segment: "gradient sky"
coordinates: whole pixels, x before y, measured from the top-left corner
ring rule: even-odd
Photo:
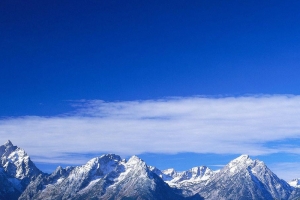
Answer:
[[[65,1],[37,1],[5,0],[0,2],[0,132],[2,144],[9,138],[15,144],[25,149],[43,170],[50,171],[57,165],[82,164],[89,159],[102,153],[112,152],[121,154],[125,157],[135,154],[139,155],[148,163],[163,169],[173,166],[180,171],[199,165],[208,165],[214,169],[219,167],[242,153],[247,153],[266,162],[271,169],[286,179],[300,177],[300,152],[297,148],[300,144],[300,129],[296,119],[300,114],[299,106],[300,84],[300,1],[216,1],[212,0],[196,1],[132,1]],[[202,146],[201,133],[212,140],[203,140],[221,151],[197,149],[197,145]],[[191,148],[174,148],[182,144],[182,135],[197,141]],[[133,140],[124,141],[135,148],[127,148],[126,144],[119,144],[117,136],[122,135]],[[146,134],[151,135],[149,143],[154,143],[152,147],[142,148]],[[172,124],[186,121],[195,132],[183,125],[170,128]],[[90,131],[97,131],[88,139],[80,135]],[[43,148],[52,156],[42,158]],[[248,148],[240,149],[235,146],[242,146],[249,140]],[[136,124],[141,124],[149,129],[136,128]],[[245,137],[241,138],[237,135],[239,130]],[[61,162],[67,158],[72,161],[68,163]],[[190,122],[190,116],[194,116],[195,122]],[[211,127],[223,127],[221,131]],[[76,138],[80,139],[83,143],[77,143]],[[48,140],[56,142],[47,145]],[[236,129],[231,128],[236,121]],[[255,137],[262,135],[261,141]],[[212,115],[203,117],[207,112]],[[166,117],[171,123],[165,123]],[[140,142],[140,146],[131,144]],[[237,151],[228,151],[232,147]],[[97,136],[99,130],[104,131]],[[273,135],[267,131],[277,133]]]

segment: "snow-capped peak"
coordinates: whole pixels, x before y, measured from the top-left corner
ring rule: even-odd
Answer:
[[[131,157],[127,162],[128,165],[136,165],[144,162],[144,161],[135,155]]]
[[[13,146],[12,142],[10,140],[6,140],[8,141],[3,145],[7,147]]]
[[[227,165],[229,168],[233,168],[238,167],[247,166],[253,164],[253,162],[256,162],[250,158],[249,155],[242,155],[233,160]]]
[[[292,192],[298,189],[294,188],[299,187],[300,179],[297,179],[290,182],[291,187],[285,182],[281,180],[267,168],[265,164],[258,160],[253,160],[247,155],[242,155],[232,161],[218,172],[212,170],[205,166],[194,167],[186,171],[180,172],[176,171],[173,168],[161,171],[155,167],[149,166],[141,159],[137,156],[133,156],[127,161],[114,154],[107,154],[92,159],[82,166],[65,168],[59,167],[50,175],[42,174],[34,165],[25,151],[12,144],[9,140],[5,144],[0,146],[1,160],[1,164],[0,179],[1,173],[10,177],[7,182],[13,183],[15,188],[22,193],[20,200],[35,199],[48,199],[54,196],[64,199],[120,199],[124,197],[135,199],[141,195],[148,199],[183,199],[194,197],[204,198],[208,200],[223,199],[239,199],[240,196],[246,199],[283,199],[287,200]],[[161,198],[161,194],[166,196]],[[177,188],[174,190],[169,187]]]
[[[0,146],[0,157],[5,157],[9,156],[10,153],[17,149],[17,148],[18,147],[14,146],[13,145],[9,139],[5,144]]]
[[[23,192],[30,182],[43,173],[34,165],[34,164],[24,150],[16,146],[15,147],[9,139],[5,144],[0,146],[0,168],[2,168],[2,175],[9,177],[8,180],[9,184],[3,185],[2,184],[3,188],[0,187],[0,192],[1,194],[1,189],[6,188],[5,190],[14,191],[15,189],[19,192]],[[8,198],[3,199],[16,199],[11,196]]]
[[[251,168],[252,173],[256,173],[256,171],[262,169],[262,168],[266,168],[265,164],[261,161],[257,160],[253,160],[248,156],[250,155],[242,155],[238,157],[230,162],[230,163],[226,165],[224,169],[226,169],[230,171],[232,173],[237,173],[241,170],[250,167],[249,169]]]
[[[177,173],[174,168],[170,168],[170,169],[163,170],[162,172],[166,175],[170,176],[174,178],[174,175],[175,177]]]
[[[194,167],[190,170],[191,174],[191,178],[205,180],[209,179],[214,173],[212,170],[205,166],[202,166],[198,167]]]
[[[161,171],[155,170],[154,172],[160,176],[169,186],[183,190],[183,194],[187,196],[191,195],[196,194],[199,189],[204,186],[208,182],[210,178],[214,176],[215,172],[212,171],[212,170],[205,166],[201,166],[197,167],[194,167],[186,171],[178,172],[176,171],[172,168],[165,170]]]
[[[242,154],[242,155],[238,157],[231,161],[232,162],[237,162],[235,163],[240,162],[251,161],[253,160],[249,157],[250,156],[246,154]]]
[[[133,160],[140,161],[141,160],[138,156],[134,155],[132,157],[131,156],[129,160]]]
[[[127,168],[135,168],[136,170],[138,169],[147,170],[148,168],[148,167],[144,161],[138,157],[134,155],[134,156],[131,157],[126,163]]]
[[[15,178],[23,179],[29,176],[31,176],[39,174],[40,172],[31,161],[29,157],[26,152],[22,149],[18,147],[15,148],[17,149],[14,149],[8,148],[4,154],[3,154],[1,159],[2,165],[6,172],[12,176],[17,177]]]
[[[288,199],[291,191],[291,187],[287,183],[280,179],[261,161],[257,160],[253,160],[247,155],[242,155],[237,158],[233,160],[222,169],[214,176],[213,176],[205,186],[206,187],[201,188],[200,192],[205,199],[239,199],[239,197],[244,197],[244,199]]]
[[[212,170],[205,166],[201,166],[197,167],[194,167],[186,171],[181,172],[177,172],[173,169],[170,169],[166,171],[164,171],[164,173],[166,172],[171,176],[174,178],[171,182],[177,183],[185,181],[192,182],[199,182],[208,180],[214,173]]]
[[[99,157],[97,157],[90,160],[84,165],[75,169],[79,172],[77,173],[88,174],[89,174],[93,176],[104,176],[106,175],[115,169],[117,165],[121,162],[121,160],[120,156],[113,154],[106,154]]]

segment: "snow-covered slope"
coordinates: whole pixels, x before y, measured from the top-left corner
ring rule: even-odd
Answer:
[[[183,190],[183,194],[186,196],[190,196],[197,193],[198,190],[204,186],[215,173],[215,172],[205,166],[198,166],[200,167],[195,167],[189,170],[180,172],[175,171],[173,168],[161,171],[153,166],[151,169],[154,172],[164,180],[169,186]]]
[[[267,199],[288,199],[293,188],[284,181],[280,179],[262,162],[257,160],[253,160],[247,155],[241,155],[241,156],[233,160],[210,179],[206,186],[200,189],[199,192],[205,199],[211,200],[220,199],[218,200],[237,199],[241,200],[244,199]]]
[[[8,140],[5,144],[0,146],[0,153],[1,159],[0,168],[0,199],[18,199],[18,196],[25,190],[29,183],[42,173],[34,164],[24,150],[15,146]]]
[[[108,154],[93,159],[83,166],[65,169],[59,168],[52,174],[49,176],[41,176],[35,181],[31,183],[21,196],[19,200],[30,199],[127,199],[166,199],[184,199],[183,197],[176,193],[176,191],[168,186],[165,182],[149,169],[145,162],[135,156],[131,157],[128,161],[122,160],[119,156],[112,154]],[[202,199],[197,194],[198,199]]]
[[[299,200],[300,198],[300,179],[298,178],[296,179],[291,180],[293,181],[288,182],[290,186],[292,186],[294,189],[291,194],[289,200]]]
[[[214,174],[214,173],[212,170],[205,166],[201,166],[199,167],[195,167],[189,170],[181,172],[171,172],[171,174],[170,175],[174,178],[171,180],[166,182],[170,185],[174,185],[185,186],[196,183],[204,183],[208,181]],[[163,173],[165,174],[167,174],[171,171],[169,170],[164,170]]]
[[[204,166],[196,167],[186,171],[178,172],[174,169],[160,170],[155,167],[150,167],[142,160],[134,155],[127,161],[114,154],[107,154],[100,157],[93,158],[84,165],[76,167],[69,167],[65,168],[59,167],[50,175],[41,172],[34,164],[23,150],[14,145],[8,140],[4,145],[0,146],[0,154],[1,158],[0,167],[0,200],[15,200],[19,198],[21,200],[42,199],[61,200],[66,199],[70,200],[89,199],[109,199],[113,200],[124,199],[174,200],[187,199],[204,199],[200,196],[204,196],[206,200],[225,200],[229,199],[234,200],[267,200],[271,199],[292,200],[300,199],[300,180],[296,179],[288,183],[280,179],[262,162],[257,160],[252,160],[248,155],[243,155],[233,160],[221,170],[215,172]]]
[[[298,178],[296,179],[294,179],[289,182],[288,182],[290,186],[294,187],[295,188],[300,188],[300,179]]]

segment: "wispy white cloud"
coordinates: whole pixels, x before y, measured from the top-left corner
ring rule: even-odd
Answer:
[[[41,155],[60,162],[70,162],[63,155],[70,153],[111,152],[123,155],[141,154],[146,152],[157,153],[171,153],[184,152],[229,154],[242,154],[259,155],[282,152],[300,153],[298,148],[277,145],[276,148],[268,145],[269,142],[283,140],[291,138],[300,138],[300,125],[299,121],[300,111],[300,96],[286,95],[260,95],[256,96],[228,97],[213,98],[203,97],[169,98],[157,100],[137,101],[106,102],[98,100],[77,102],[73,113],[50,117],[28,116],[5,119],[0,120],[0,135],[3,141],[9,139],[19,146],[23,147],[29,154],[38,159]]]

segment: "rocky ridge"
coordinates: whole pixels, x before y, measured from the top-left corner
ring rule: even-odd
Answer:
[[[253,160],[247,155],[243,155],[233,160],[220,170],[214,171],[205,166],[195,167],[187,171],[179,172],[173,169],[161,170],[155,167],[149,166],[142,160],[136,156],[132,156],[128,161],[115,154],[106,154],[92,159],[84,165],[75,167],[57,168],[52,174],[47,174],[40,171],[31,160],[24,150],[7,141],[4,145],[0,146],[1,165],[0,166],[0,200],[4,200],[8,199],[13,200],[18,199],[23,200],[36,199],[63,200],[96,199],[136,199],[141,200],[147,199],[159,200],[168,199],[172,200],[189,199],[198,200],[202,199],[213,200],[217,199],[224,200],[230,199],[235,200],[266,199],[296,200],[300,198],[299,178],[288,183],[278,177],[261,161],[257,160]]]

